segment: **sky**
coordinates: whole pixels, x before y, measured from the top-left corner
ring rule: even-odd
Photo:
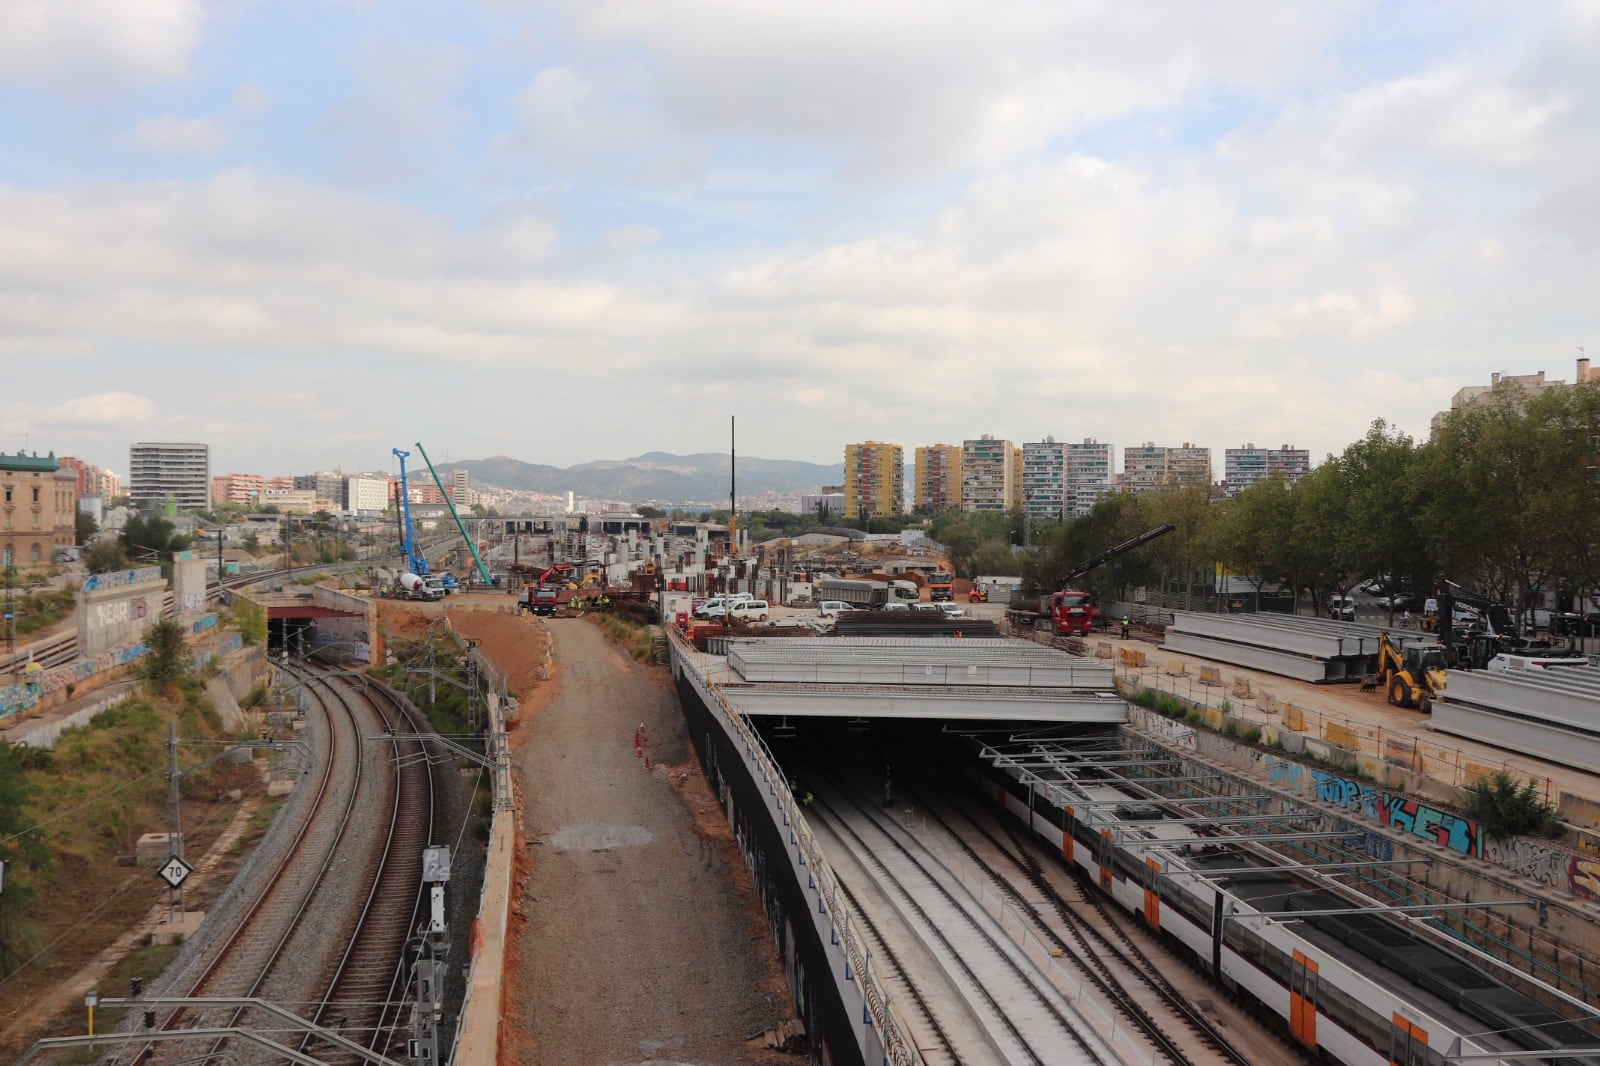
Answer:
[[[1337,454],[1379,418],[1420,439],[1455,391],[1500,371],[1572,380],[1580,347],[1600,355],[1600,3],[982,0],[453,0],[0,0],[0,450],[69,453],[125,474],[132,441],[208,441],[214,474],[394,468],[391,449],[421,441],[436,462],[505,455],[555,466],[659,451],[726,451],[735,415],[740,455],[839,463],[847,442],[954,443],[988,433],[1015,441],[1096,439],[1116,445],[1211,446],[1218,478],[1224,449],[1251,444]]]

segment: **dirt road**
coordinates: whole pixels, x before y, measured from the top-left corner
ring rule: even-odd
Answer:
[[[728,1064],[788,1060],[767,1058],[746,1040],[791,1016],[771,942],[736,850],[694,764],[673,692],[662,673],[639,668],[583,619],[551,622],[559,688],[524,727],[530,731],[514,757],[531,869],[522,889],[512,983],[506,999],[507,1021],[520,1038],[515,1061],[549,1063],[660,1063]],[[642,723],[651,766],[635,753],[634,734]]]

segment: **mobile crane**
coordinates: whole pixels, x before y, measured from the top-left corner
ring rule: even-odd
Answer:
[[[1072,584],[1087,573],[1136,548],[1175,531],[1175,525],[1165,524],[1104,551],[1069,568],[1059,579],[1056,591],[1035,599],[1031,597],[1014,600],[1006,612],[1008,620],[1018,628],[1042,628],[1048,625],[1058,635],[1087,634],[1100,617],[1097,601],[1091,592],[1071,588]]]
[[[400,470],[399,482],[397,486],[397,521],[400,537],[400,549],[406,560],[406,571],[399,576],[397,586],[401,594],[407,598],[436,599],[438,594],[427,583],[429,568],[426,558],[417,543],[411,519],[407,486],[406,461],[410,452],[395,448],[392,453],[398,458]]]

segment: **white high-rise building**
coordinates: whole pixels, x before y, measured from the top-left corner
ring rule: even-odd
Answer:
[[[385,475],[366,474],[347,477],[344,482],[343,503],[344,509],[366,515],[380,514],[390,506],[391,491],[389,478]]]
[[[1022,446],[1022,488],[1023,508],[1030,518],[1058,521],[1064,517],[1066,493],[1066,445],[1049,436],[1042,442],[1025,442]]]
[[[129,496],[132,506],[145,510],[161,510],[170,496],[179,510],[209,510],[211,506],[211,482],[208,445],[201,443],[146,443],[134,443],[130,448]]]
[[[1089,513],[1101,496],[1115,491],[1113,445],[1088,438],[1081,442],[1066,445],[1065,464],[1065,513],[1068,518],[1080,517]]]

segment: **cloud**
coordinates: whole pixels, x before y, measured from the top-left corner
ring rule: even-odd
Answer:
[[[139,86],[177,81],[188,76],[190,56],[203,38],[206,14],[198,0],[0,0],[0,81],[32,86],[71,97],[101,97]]]
[[[214,120],[207,118],[181,118],[170,114],[140,121],[124,138],[125,142],[141,150],[179,156],[209,156],[215,153],[224,141],[224,133]]]
[[[14,425],[19,424],[38,430],[57,432],[126,426],[130,427],[147,422],[155,415],[157,404],[147,396],[135,393],[114,391],[75,397],[53,405],[43,407],[32,404],[11,404],[5,410],[6,420]]]

